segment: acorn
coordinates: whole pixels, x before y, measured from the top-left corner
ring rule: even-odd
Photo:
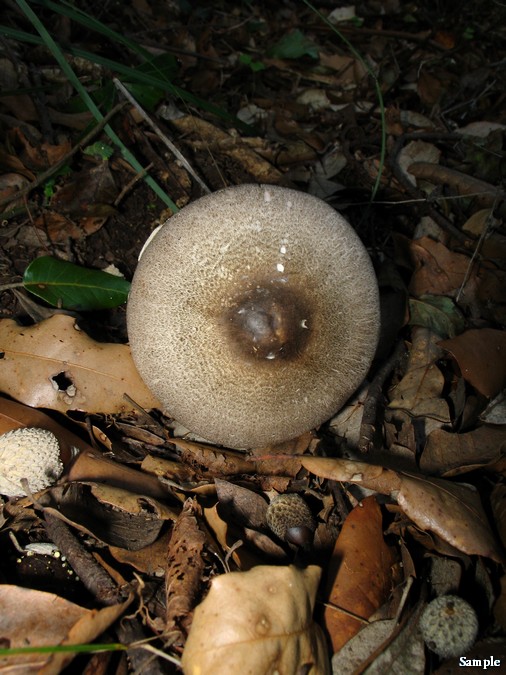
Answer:
[[[311,546],[316,528],[316,522],[308,505],[300,495],[293,493],[277,495],[273,498],[267,509],[266,516],[267,523],[272,532],[281,540],[300,547],[307,547]]]
[[[420,618],[419,625],[422,636],[428,648],[442,658],[449,658],[463,655],[473,646],[477,636],[479,626],[476,612],[470,604],[458,596],[452,595],[443,595],[430,602],[424,610]]]

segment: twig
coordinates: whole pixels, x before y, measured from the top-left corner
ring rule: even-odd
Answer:
[[[378,371],[368,388],[367,398],[364,404],[358,449],[362,453],[368,453],[374,450],[374,436],[376,429],[376,421],[378,402],[384,382],[402,356],[405,350],[404,340],[400,340],[391,355]]]
[[[172,142],[160,129],[147,114],[144,110],[132,96],[118,78],[113,78],[113,82],[116,87],[123,95],[135,108],[141,116],[154,132],[181,163],[207,195],[212,192],[194,170],[186,158]]]
[[[418,199],[424,199],[427,206],[428,215],[446,232],[464,245],[468,245],[472,240],[456,227],[435,208],[431,206],[426,196],[408,180],[407,176],[403,172],[397,160],[399,154],[406,141],[415,140],[421,140],[429,142],[444,141],[460,141],[464,138],[462,134],[445,132],[441,133],[423,132],[415,132],[401,135],[398,139],[391,153],[390,162],[393,174],[400,184],[405,188],[409,195]]]
[[[114,107],[88,134],[81,139],[82,140],[52,166],[44,172],[38,175],[34,181],[14,194],[0,200],[0,207],[5,205],[22,197],[41,185],[63,166],[78,152],[93,139],[96,134],[104,128],[110,120],[120,110],[125,106],[125,102],[121,102]]]
[[[474,263],[482,248],[484,242],[493,227],[494,219],[494,210],[499,200],[499,195],[497,193],[495,203],[487,217],[486,225],[480,235],[468,265],[464,278],[455,298],[455,302],[458,304],[462,293],[470,277]]]
[[[144,170],[136,174],[123,188],[117,197],[114,201],[113,206],[117,207],[128,193],[138,181],[144,178],[152,167],[152,163],[150,163]]]
[[[45,528],[49,538],[65,555],[69,563],[86,587],[98,601],[107,606],[116,604],[122,600],[120,589],[115,584],[113,580],[89,552],[85,550],[66,524],[56,516],[50,513],[45,508],[44,512]]]

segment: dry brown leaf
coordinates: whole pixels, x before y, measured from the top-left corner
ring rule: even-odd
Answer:
[[[500,589],[499,594],[495,602],[494,607],[494,616],[498,624],[501,626],[502,630],[506,632],[506,574],[501,577],[500,582]]]
[[[326,600],[331,606],[326,606],[324,615],[326,629],[330,636],[335,653],[362,628],[365,622],[388,598],[393,586],[393,567],[396,560],[394,551],[384,543],[381,511],[374,497],[368,497],[348,515],[335,545],[327,573],[329,581],[325,595]],[[346,611],[362,618],[364,622],[347,614]]]
[[[125,565],[129,565],[140,572],[152,576],[159,577],[163,576],[166,566],[167,553],[171,532],[172,531],[168,530],[154,542],[146,546],[139,550],[134,551],[112,546],[109,546],[109,551],[115,560]]]
[[[422,418],[426,434],[445,423],[450,423],[448,404],[441,397],[444,384],[444,376],[435,363],[442,354],[441,349],[436,345],[440,337],[425,328],[415,327],[412,332],[413,342],[405,375],[390,393],[390,399],[389,408],[408,411],[411,416]]]
[[[131,550],[138,550],[153,543],[157,539],[164,521],[177,519],[177,511],[151,497],[138,495],[110,485],[95,483],[74,483],[52,487],[42,499],[48,513],[53,513],[57,517],[87,534],[91,534],[102,542]]]
[[[377,465],[349,460],[308,456],[301,458],[302,465],[310,472],[322,478],[335,481],[358,483],[369,489],[385,494],[389,494],[399,489],[401,480],[396,472]]]
[[[506,548],[506,485],[499,483],[493,488],[490,498],[490,504],[497,527],[497,531],[504,548]]]
[[[420,459],[420,467],[425,473],[434,474],[457,475],[485,465],[500,458],[506,446],[506,426],[485,425],[470,432],[459,434],[439,429],[434,430],[429,437]]]
[[[136,494],[147,495],[159,499],[167,499],[169,489],[153,475],[138,470],[102,456],[92,449],[90,452],[82,452],[69,467],[64,477],[66,482],[77,481],[83,482],[92,481],[99,483],[104,483],[127,490]]]
[[[132,407],[124,397],[125,392],[143,408],[161,407],[159,403],[150,393],[135,368],[128,346],[96,342],[76,327],[76,321],[68,315],[58,314],[32,327],[23,327],[9,319],[0,320],[0,352],[4,355],[0,362],[0,389],[17,400],[33,407],[44,407],[59,411],[78,410],[108,414],[125,412]]]
[[[420,632],[418,628],[418,616],[416,612],[400,627],[396,619],[381,621],[375,621],[366,626],[353,638],[332,658],[333,672],[345,675],[349,673],[366,673],[370,675],[397,674],[422,675],[426,672],[425,665],[425,646]]]
[[[434,532],[444,540],[465,553],[487,556],[497,561],[503,561],[503,553],[497,545],[482,507],[478,494],[470,487],[443,480],[412,474],[408,475],[361,462],[327,458],[307,457],[302,460],[303,466],[314,474],[326,479],[356,483],[390,496],[395,499],[408,517],[422,529]]]
[[[196,475],[190,468],[180,461],[171,460],[156,456],[150,455],[146,455],[142,461],[140,467],[143,472],[159,477],[165,481],[169,480],[177,482],[181,484],[191,482],[196,480]]]
[[[50,593],[3,584],[0,588],[0,634],[9,647],[40,646],[48,646],[64,644],[81,644],[92,641],[119,617],[131,601],[99,610],[86,609]],[[56,675],[73,659],[75,654],[67,652],[54,654],[31,654],[7,656],[0,656],[0,672],[6,675],[16,673],[44,675]]]
[[[267,529],[266,513],[268,505],[268,501],[261,495],[245,487],[223,480],[215,479],[215,482],[219,504],[218,509],[225,521],[232,521],[240,525],[257,529]]]
[[[452,252],[442,244],[428,237],[422,237],[411,242],[410,248],[416,267],[410,285],[410,293],[417,298],[424,294],[449,295],[459,289],[464,279],[469,266],[469,258],[459,253]]]
[[[285,452],[290,455],[297,455],[301,449],[293,446],[293,440],[269,449],[277,451],[269,455],[258,456],[245,454],[244,452],[222,448],[180,438],[174,438],[170,441],[180,450],[180,462],[194,468],[196,472],[204,473],[207,478],[217,476],[225,477],[240,474],[258,474],[268,476],[295,476],[300,471],[301,463],[298,457],[278,455],[277,452]],[[307,436],[302,434],[303,448],[307,447]]]
[[[278,673],[285,675],[302,672],[312,675],[325,675],[330,672],[326,645],[322,630],[311,618],[321,572],[320,567],[310,566],[303,570],[293,567],[258,566],[247,572],[231,572],[214,578],[208,595],[195,611],[192,627],[183,653],[182,666],[186,675],[236,675],[240,673]]]
[[[364,664],[369,658],[381,645],[387,641],[396,628],[398,622],[394,619],[381,620],[374,621],[366,625],[340,649],[336,652],[332,658],[332,663],[333,671],[339,673],[355,673],[360,667],[362,670]]]
[[[504,554],[499,547],[491,530],[480,500],[478,493],[469,486],[439,479],[416,476],[401,475],[401,487],[396,499],[406,515],[421,529],[433,532],[459,550],[470,555],[479,555],[488,557],[498,562],[505,562]]]
[[[102,162],[91,166],[87,165],[70,180],[66,181],[55,193],[51,200],[51,208],[57,211],[62,212],[73,217],[82,218],[90,216],[104,215],[103,210],[105,206],[113,203],[119,193],[108,162]],[[115,212],[111,205],[110,213]]]
[[[197,516],[200,512],[200,508],[196,500],[192,498],[186,501],[180,514],[174,525],[167,555],[167,562],[165,574],[166,604],[166,633],[171,635],[175,645],[179,645],[183,643],[192,621],[192,613],[201,585],[206,563],[203,555],[206,543],[206,535],[199,526]]]
[[[425,161],[437,164],[441,155],[441,151],[434,145],[420,140],[408,142],[401,150],[398,155],[397,160],[398,165],[406,179],[414,185],[416,184],[416,180],[409,172],[410,165],[418,161]]]
[[[506,324],[506,294],[503,292],[506,287],[506,271],[495,268],[490,264],[483,263],[478,276],[478,282],[476,292],[476,299],[479,304],[479,308],[482,317],[490,321],[500,324]]]
[[[457,362],[463,377],[481,393],[491,399],[506,387],[506,332],[487,328],[471,329],[456,337],[439,343],[444,349],[451,353]]]
[[[71,149],[71,143],[69,139],[65,139],[63,143],[56,145],[44,142],[39,145],[33,145],[20,125],[11,130],[11,142],[18,146],[17,153],[18,156],[28,168],[38,171],[47,169],[66,157]]]
[[[430,108],[437,104],[445,91],[445,85],[443,81],[432,73],[428,72],[426,69],[422,69],[419,76],[417,84],[417,91],[420,98],[423,103]]]

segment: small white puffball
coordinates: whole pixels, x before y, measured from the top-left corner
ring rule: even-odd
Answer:
[[[53,484],[61,474],[63,470],[58,439],[51,431],[34,427],[16,429],[0,435],[0,494],[12,497],[23,496],[27,495],[21,484],[21,479],[26,478],[31,491],[36,492]]]
[[[463,655],[472,647],[476,639],[479,626],[476,612],[470,604],[458,596],[452,595],[445,595],[437,598],[428,604],[421,615],[419,626],[424,640],[429,649],[442,658],[449,658]]]

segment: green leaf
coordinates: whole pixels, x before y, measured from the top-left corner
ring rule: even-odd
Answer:
[[[285,59],[296,59],[306,55],[316,59],[318,58],[318,50],[316,45],[297,28],[283,37],[273,46],[268,51],[268,56]]]
[[[112,156],[114,152],[113,148],[109,145],[101,141],[98,141],[88,146],[83,150],[83,154],[101,159],[102,161],[106,161]]]
[[[455,305],[452,299],[444,296],[423,295],[420,299],[410,299],[409,303],[410,317],[409,324],[426,327],[443,337],[452,337],[463,332],[465,325],[464,317],[460,311]]]
[[[98,270],[88,269],[48,256],[43,256],[33,261],[24,272],[23,283],[26,289],[55,307],[81,311],[103,309],[115,307],[126,302],[131,284],[123,278]]]
[[[239,62],[243,64],[248,66],[254,72],[258,72],[264,70],[266,67],[264,63],[260,61],[253,59],[249,54],[239,53]]]

